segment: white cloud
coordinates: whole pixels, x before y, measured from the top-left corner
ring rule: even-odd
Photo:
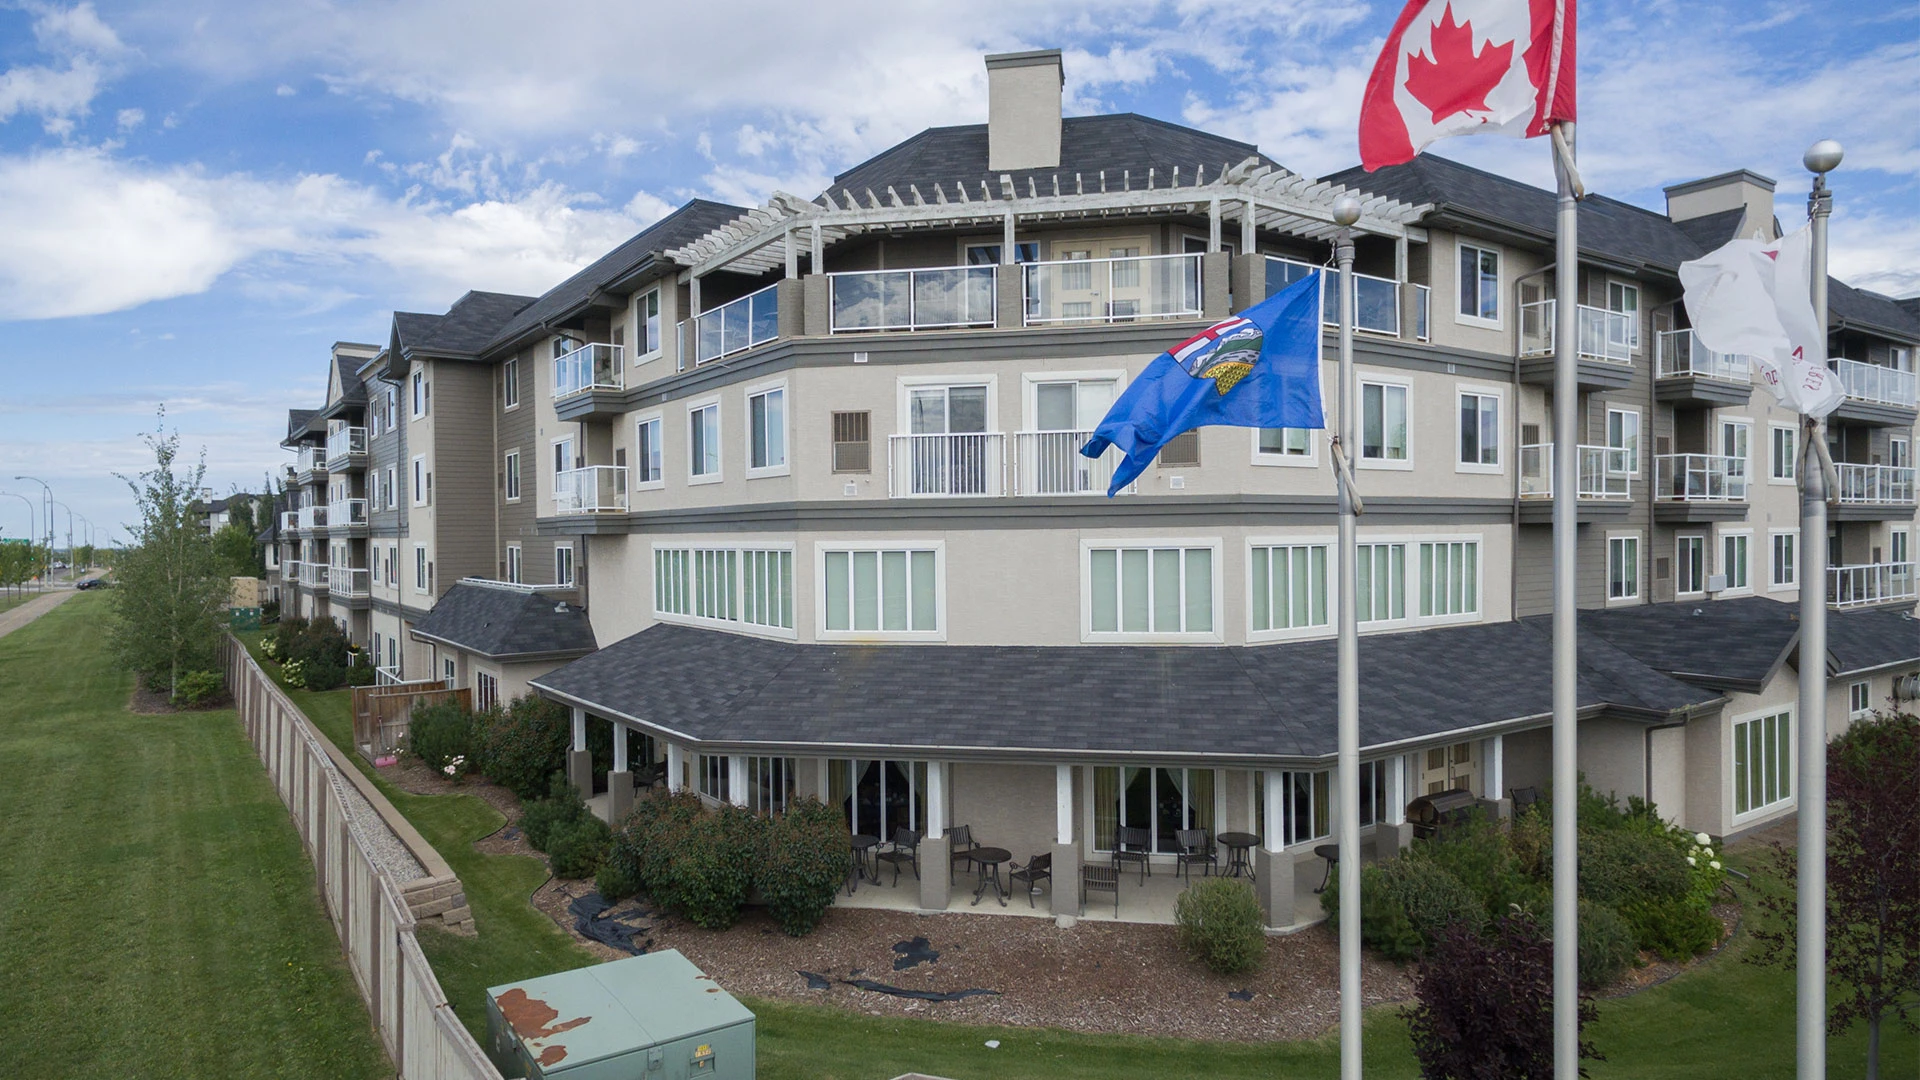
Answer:
[[[125,108],[118,111],[116,121],[118,128],[123,132],[130,132],[145,122],[144,110],[137,108]]]
[[[275,90],[276,96],[285,97],[295,96],[297,92],[293,86],[284,83],[277,86]]]
[[[68,8],[28,5],[35,15],[32,27],[39,49],[54,58],[56,64],[20,65],[0,73],[0,124],[19,114],[39,115],[47,132],[63,139],[74,131],[74,118],[86,114],[106,79],[114,73],[118,62],[130,52],[113,31],[100,21],[90,2]]]

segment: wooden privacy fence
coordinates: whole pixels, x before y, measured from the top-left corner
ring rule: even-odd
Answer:
[[[448,689],[441,681],[421,681],[353,688],[352,695],[353,737],[355,747],[370,760],[397,752],[406,736],[413,708],[420,704],[437,704],[452,700],[467,709],[471,709],[471,691],[467,689]]]
[[[348,786],[361,793],[360,784],[344,775],[353,768],[263,671],[231,635],[224,644],[228,681],[246,732],[288,809],[315,867],[322,898],[362,995],[401,1080],[501,1080],[501,1075],[454,1013],[417,942],[415,913],[408,902],[424,881],[430,890],[447,887],[443,861],[421,859],[430,877],[402,886],[350,826]]]

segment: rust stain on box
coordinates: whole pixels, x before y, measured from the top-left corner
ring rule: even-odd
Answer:
[[[585,1016],[558,1023],[559,1012],[542,1000],[530,997],[524,990],[514,988],[496,998],[502,1017],[523,1040],[550,1038],[588,1023],[593,1017]],[[567,1049],[560,1045],[550,1045],[542,1050],[537,1060],[541,1066],[551,1066],[567,1057]]]

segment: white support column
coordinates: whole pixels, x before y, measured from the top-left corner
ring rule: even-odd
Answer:
[[[700,279],[696,274],[689,277],[689,311],[687,316],[690,320],[696,318],[701,312],[701,294]]]
[[[811,225],[810,248],[810,259],[809,274],[824,274],[823,255],[823,238],[820,224],[816,221]]]
[[[815,758],[817,770],[817,784],[818,798],[823,804],[828,802],[831,789],[830,776],[831,760],[825,757]]]
[[[571,710],[572,728],[572,739],[571,750],[577,753],[587,750],[586,714],[584,709],[575,708]]]
[[[1385,770],[1387,785],[1387,824],[1398,826],[1406,821],[1406,806],[1408,799],[1407,759],[1404,754],[1387,759],[1382,764]]]
[[[1263,773],[1264,783],[1260,796],[1264,801],[1266,829],[1262,840],[1264,849],[1272,854],[1284,850],[1284,802],[1282,786],[1282,772],[1277,769],[1268,769]]]
[[[747,806],[748,776],[745,755],[728,755],[729,781],[729,796],[732,804],[743,808]]]
[[[625,724],[615,719],[612,723],[613,749],[613,758],[611,770],[615,772],[628,772],[628,730]]]
[[[1395,281],[1404,283],[1407,279],[1409,256],[1409,242],[1405,236],[1401,235],[1395,239]]]
[[[1016,262],[1015,254],[1016,216],[1010,209],[1003,217],[1003,239],[1001,264],[1010,266]]]
[[[1209,203],[1209,240],[1208,253],[1218,252],[1222,250],[1222,229],[1221,206],[1219,198],[1215,196]]]
[[[1256,234],[1257,208],[1250,199],[1243,203],[1241,222],[1241,255],[1256,253]]]
[[[1503,735],[1494,735],[1484,741],[1483,754],[1485,760],[1484,771],[1486,792],[1484,797],[1494,800],[1502,798],[1505,791],[1504,772]]]
[[[798,277],[798,253],[794,245],[794,235],[793,230],[790,225],[783,234],[783,243],[785,258],[785,276],[789,279]]]
[[[1073,809],[1073,766],[1065,764],[1056,765],[1056,844],[1069,845],[1073,843]]]
[[[925,824],[925,835],[927,839],[939,840],[943,837],[946,827],[946,785],[945,764],[939,761],[929,761],[927,765],[927,789],[926,793],[927,817]]]
[[[683,778],[684,774],[685,752],[677,743],[670,742],[666,743],[667,766],[667,786],[670,793],[678,793],[684,790]]]

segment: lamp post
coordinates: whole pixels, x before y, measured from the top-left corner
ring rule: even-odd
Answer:
[[[28,541],[31,546],[33,542],[33,533],[38,529],[39,515],[39,508],[27,496],[15,493],[0,492],[0,495],[19,498],[29,507],[29,520]]]
[[[45,561],[48,565],[42,575],[43,586],[50,573],[51,552],[53,540],[52,499],[50,486],[45,481],[34,477],[21,475],[14,478],[16,480],[28,480],[42,485],[45,529],[43,536],[46,542],[47,556]]]
[[[66,531],[68,574],[70,580],[73,576],[73,569],[74,552],[72,539],[74,514],[70,507],[55,499],[52,505],[66,511],[68,516],[68,526]]]
[[[1351,473],[1343,463],[1339,479],[1337,583],[1337,756],[1336,763],[1338,872],[1340,876],[1340,1032],[1342,1080],[1359,1080],[1362,1074],[1359,813],[1359,761],[1357,594],[1357,511]],[[1339,412],[1337,437],[1341,461],[1358,440],[1353,382],[1354,250],[1352,227],[1361,217],[1361,205],[1352,195],[1343,195],[1333,205],[1333,220],[1336,225],[1335,258],[1338,269]]]

